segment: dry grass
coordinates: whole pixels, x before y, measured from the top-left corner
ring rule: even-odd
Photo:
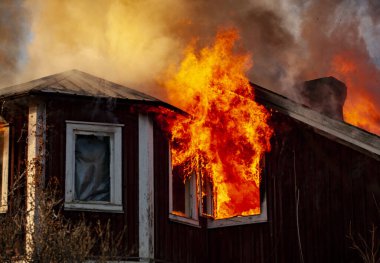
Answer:
[[[20,260],[24,262],[83,262],[90,259],[94,261],[101,262],[112,259],[127,258],[127,251],[122,249],[123,245],[122,242],[126,232],[125,229],[116,235],[112,233],[110,220],[104,226],[99,222],[92,224],[88,222],[84,216],[74,222],[63,215],[63,200],[56,197],[59,196],[57,184],[50,184],[45,190],[39,190],[36,194],[37,206],[33,208],[36,215],[36,224],[31,234],[31,229],[27,227],[26,219],[30,211],[26,211],[25,206],[25,197],[22,193],[24,188],[21,186],[16,187],[10,193],[10,200],[12,200],[12,208],[4,215],[0,219],[0,262],[10,262]],[[27,233],[32,235],[30,241],[26,237]],[[32,250],[24,249],[28,245],[33,248]]]

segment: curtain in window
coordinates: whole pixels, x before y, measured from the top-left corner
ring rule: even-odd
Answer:
[[[82,201],[110,201],[110,136],[80,135],[76,135],[75,148],[75,199]]]

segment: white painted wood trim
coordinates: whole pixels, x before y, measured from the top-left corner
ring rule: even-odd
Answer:
[[[64,206],[65,210],[75,210],[101,212],[123,212],[122,201],[122,132],[121,128],[123,125],[108,123],[110,124],[102,123],[95,123],[72,121],[66,121],[66,165],[65,198],[65,202]],[[95,135],[102,136],[110,136],[110,202],[95,201],[85,202],[75,200],[75,134]]]
[[[261,203],[261,212],[259,215],[247,216],[239,216],[231,218],[214,220],[209,218],[207,223],[207,227],[213,229],[211,228],[216,228],[230,226],[244,225],[246,224],[261,223],[266,222],[268,221],[267,210],[266,195]]]
[[[199,220],[197,219],[189,218],[181,216],[176,215],[171,213],[169,213],[169,216],[168,216],[170,220],[176,222],[185,224],[191,226],[198,227],[198,228],[200,227]]]
[[[45,163],[46,120],[46,109],[45,104],[41,103],[42,104],[33,104],[29,106],[28,121],[28,130],[27,153],[27,175],[26,182],[27,184],[26,189],[27,193],[26,198],[26,208],[27,212],[26,219],[26,251],[27,255],[32,255],[34,249],[33,238],[34,233],[38,224],[38,198],[36,194],[36,188],[40,186],[44,183]],[[39,170],[35,169],[40,166]]]
[[[147,260],[148,261],[154,259],[154,172],[153,139],[153,123],[151,118],[147,115],[139,114],[138,121],[138,133],[139,137],[138,141],[139,145],[139,152],[138,156],[139,160],[139,257]]]
[[[199,186],[201,190],[202,191],[200,192],[204,191],[206,195],[206,211],[205,213],[203,212],[204,208],[203,201],[201,198],[199,204],[199,214],[207,218],[213,218],[214,214],[214,208],[213,195],[212,186],[210,182],[207,181],[203,183],[204,190],[203,188],[202,190],[202,182],[199,183]],[[200,194],[201,197],[201,192]]]
[[[64,209],[67,210],[83,211],[98,212],[108,212],[119,213],[123,213],[123,206],[121,205],[117,205],[107,202],[102,202],[98,201],[100,202],[92,202],[94,203],[88,202],[69,202],[64,204]]]
[[[67,123],[88,125],[105,126],[111,126],[122,127],[126,126],[124,124],[114,123],[109,123],[93,122],[86,122],[78,121],[66,120],[65,122]]]
[[[1,193],[0,198],[1,198],[0,205],[0,213],[4,213],[7,212],[8,206],[8,189],[9,163],[9,125],[2,125],[2,127],[1,127],[4,131],[4,142],[3,149],[2,172],[1,170],[2,189],[0,189]]]
[[[186,217],[180,216],[172,213],[173,209],[173,185],[172,162],[170,146],[169,146],[169,160],[168,164],[169,178],[169,219],[176,222],[182,223],[193,226],[198,227],[200,226],[199,221],[199,215],[198,202],[200,198],[198,194],[197,183],[197,178],[195,172],[190,179],[190,192],[188,197],[190,205],[190,216]]]

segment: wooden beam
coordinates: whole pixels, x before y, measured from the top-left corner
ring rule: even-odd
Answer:
[[[142,262],[152,262],[154,259],[154,182],[153,151],[153,123],[151,118],[147,115],[139,114],[138,122],[139,140],[139,257]]]
[[[28,130],[27,153],[27,176],[26,181],[27,185],[26,206],[27,211],[26,220],[26,254],[30,256],[33,255],[33,250],[35,249],[33,241],[33,234],[37,231],[38,221],[38,198],[37,189],[43,186],[45,170],[45,152],[46,130],[46,108],[44,103],[34,103],[29,106],[28,121]]]

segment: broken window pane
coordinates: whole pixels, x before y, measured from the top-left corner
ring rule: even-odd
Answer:
[[[173,188],[172,186],[173,192],[173,213],[178,214],[176,215],[186,216],[186,188],[188,188],[184,182],[184,179],[182,174],[180,173],[181,169],[178,167],[174,167],[172,172],[173,176],[172,181]]]
[[[194,173],[189,177],[185,179],[184,174],[184,170],[182,166],[174,166],[172,170],[172,209],[171,213],[179,216],[191,218],[196,218],[197,216],[196,211],[197,207],[196,202],[196,177]]]
[[[81,201],[110,201],[110,136],[101,136],[77,134],[75,142],[75,199]]]
[[[211,180],[207,178],[203,178],[201,185],[202,187],[201,211],[203,216],[207,217],[212,218],[214,217],[214,213],[213,209],[214,205],[213,200],[214,200],[213,193],[213,186]]]

